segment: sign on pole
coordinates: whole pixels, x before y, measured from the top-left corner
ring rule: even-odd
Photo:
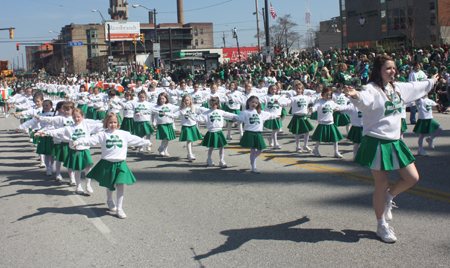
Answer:
[[[81,41],[77,41],[75,42],[68,42],[68,45],[69,47],[74,46],[82,46],[83,44],[83,42]]]
[[[154,56],[155,58],[159,58],[160,56],[160,43],[153,43],[153,50]]]
[[[262,53],[265,56],[274,56],[274,47],[270,46],[271,47],[263,46]]]

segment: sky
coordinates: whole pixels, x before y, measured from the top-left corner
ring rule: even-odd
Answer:
[[[87,24],[93,22],[101,22],[101,17],[99,13],[90,11],[94,9],[99,10],[107,20],[111,18],[108,13],[109,0],[0,0],[2,15],[0,22],[0,28],[7,28],[14,27],[14,40],[9,39],[9,31],[0,31],[0,60],[11,60],[15,58],[22,65],[22,54],[25,61],[25,43],[46,43],[56,38],[62,27],[69,24]],[[192,22],[213,22],[215,47],[223,47],[223,33],[225,33],[227,47],[236,47],[236,40],[231,37],[231,29],[237,27],[240,47],[251,46],[257,46],[256,31],[256,16],[252,13],[256,11],[255,0],[183,0],[184,17],[185,23]],[[129,22],[137,22],[148,23],[148,11],[143,8],[132,8],[132,4],[139,4],[151,9],[156,8],[157,14],[157,23],[170,23],[177,22],[176,5],[176,0],[155,1],[151,0],[129,0]],[[271,0],[272,5],[279,18],[289,13],[294,22],[298,24],[296,30],[302,35],[306,33],[305,20],[306,0]],[[311,25],[313,29],[317,29],[320,21],[327,20],[333,17],[339,16],[339,0],[310,0],[309,5],[311,16]],[[265,0],[258,0],[259,10],[264,6]],[[16,43],[20,43],[20,51],[16,51]],[[263,29],[262,17],[260,15],[260,28]],[[271,17],[271,24],[275,22]],[[57,33],[48,33],[52,31]]]

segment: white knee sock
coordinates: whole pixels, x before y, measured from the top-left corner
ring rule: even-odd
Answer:
[[[310,133],[308,132],[306,133],[304,133],[304,147],[308,147],[307,146],[309,139]]]
[[[77,189],[78,187],[82,187],[81,184],[81,170],[74,170],[75,177],[75,181],[77,185]]]
[[[112,201],[113,199],[113,191],[112,191],[107,188],[106,187],[107,201]]]
[[[296,148],[300,148],[300,135],[295,135]]]
[[[228,122],[227,125],[227,136],[231,136],[231,132],[232,124],[234,123]]]
[[[70,182],[76,182],[75,177],[75,173],[72,169],[68,169],[69,179],[70,177]]]
[[[120,210],[121,210],[123,206],[124,192],[124,184],[122,183],[115,185],[117,190],[117,209]]]
[[[238,123],[238,127],[240,135],[240,138],[242,138],[243,134],[243,128],[242,123]]]
[[[443,130],[444,129],[440,126],[439,128],[434,131],[430,137],[431,140],[435,140],[433,139],[437,137],[435,136],[438,136]]]
[[[85,176],[89,173],[92,168],[93,165],[91,164],[87,166],[84,170],[85,172]],[[91,182],[91,179],[86,177],[86,187],[90,186]]]
[[[277,135],[279,131],[279,129],[275,129],[273,130],[272,131],[272,137],[274,145],[279,145],[277,139]]]
[[[61,166],[62,162],[56,161],[55,164],[56,174],[57,176],[61,174]]]
[[[187,141],[186,148],[187,146],[187,152],[188,154],[192,154],[192,141]]]
[[[419,150],[423,150],[423,139],[425,138],[426,134],[420,134],[418,141],[418,144]]]
[[[212,159],[212,153],[214,149],[213,147],[210,147],[208,151],[208,159]]]
[[[256,149],[252,148],[251,149],[250,156],[250,160],[252,168],[256,168],[255,162],[256,158]]]
[[[359,148],[360,144],[359,143],[355,143],[353,147],[353,158],[355,158]]]
[[[43,164],[41,163],[45,164],[45,160],[44,155],[40,154],[39,155],[40,163]]]
[[[224,162],[224,155],[225,155],[224,151],[224,147],[220,147],[219,149],[219,153],[220,161]]]
[[[321,142],[317,141],[315,147],[316,150],[318,150],[320,145],[320,143]]]
[[[336,154],[339,153],[338,150],[338,143],[336,142],[332,144],[334,145],[334,151]]]

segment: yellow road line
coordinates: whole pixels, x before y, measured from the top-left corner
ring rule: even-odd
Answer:
[[[268,153],[262,153],[259,157],[271,160],[278,162],[295,166],[319,172],[334,175],[348,178],[353,180],[370,184],[374,184],[374,180],[372,176],[357,173],[353,172],[330,167],[323,165],[312,163],[300,163],[297,160],[289,158],[277,157],[277,155]],[[414,186],[405,192],[416,195],[433,199],[445,202],[450,203],[450,194],[446,192],[430,189],[423,187],[418,186]],[[250,150],[233,145],[230,145],[226,147],[232,150],[240,152],[247,152]],[[391,185],[395,183],[395,181],[388,181]]]

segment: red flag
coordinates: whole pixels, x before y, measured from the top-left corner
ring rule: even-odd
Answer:
[[[271,3],[270,4],[270,12],[274,20],[277,16]]]

